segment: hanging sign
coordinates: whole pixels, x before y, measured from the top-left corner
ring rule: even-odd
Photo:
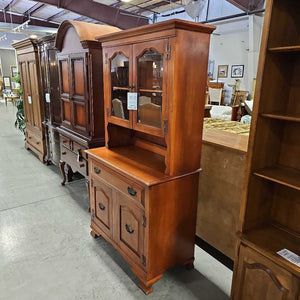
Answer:
[[[45,99],[47,103],[50,103],[50,94],[48,93],[45,94]]]
[[[137,110],[137,104],[138,94],[136,93],[129,93],[131,92],[127,93],[127,109],[130,110]]]
[[[31,104],[32,104],[32,101],[31,96],[28,96],[28,103]]]

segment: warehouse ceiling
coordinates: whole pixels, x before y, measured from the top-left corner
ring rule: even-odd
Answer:
[[[21,24],[30,18],[30,25],[50,27],[56,28],[63,20],[78,20],[93,23],[106,24],[116,26],[120,28],[125,29],[147,24],[154,15],[158,15],[167,11],[179,8],[184,6],[188,0],[103,0],[45,0],[41,1],[21,0],[0,0],[0,22],[4,22],[17,24]],[[261,8],[264,2],[263,0],[226,0],[244,11],[248,11]]]

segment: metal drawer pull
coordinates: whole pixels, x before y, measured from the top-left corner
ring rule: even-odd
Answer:
[[[98,205],[101,211],[102,209],[104,212],[105,208],[105,207],[100,201]]]
[[[94,167],[94,171],[96,174],[100,174],[101,172],[101,171],[98,167]]]
[[[84,164],[81,164],[79,165],[81,169],[83,167],[86,165]]]
[[[66,152],[62,152],[62,155],[66,155]]]
[[[133,230],[132,227],[130,225],[126,224],[125,227],[127,232],[131,234],[134,232],[134,228]]]
[[[127,189],[129,194],[132,196],[136,196],[137,193],[135,189],[134,188],[129,186]]]

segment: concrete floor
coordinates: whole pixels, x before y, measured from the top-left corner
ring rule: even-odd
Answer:
[[[144,295],[137,285],[138,281],[123,258],[103,238],[93,239],[89,234],[90,217],[87,210],[88,206],[88,198],[83,180],[72,182],[64,187],[60,185],[60,175],[57,167],[42,165],[37,158],[31,152],[24,149],[24,136],[14,128],[15,113],[16,109],[9,103],[7,108],[0,100],[0,299],[10,300],[15,299],[21,300],[72,299],[122,299],[126,300],[133,299],[180,299],[184,300],[188,299],[217,300],[229,299],[232,276],[232,272],[198,247],[195,252],[195,270],[188,271],[181,267],[172,268],[165,273],[162,279],[153,286],[154,292],[148,296]]]

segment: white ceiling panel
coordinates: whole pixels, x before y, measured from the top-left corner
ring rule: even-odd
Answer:
[[[65,9],[54,7],[56,6],[49,5],[45,5],[39,9],[34,13],[31,15],[33,16],[45,19],[47,19],[52,16],[60,12]]]
[[[120,1],[112,0],[94,0],[94,2],[96,2],[107,5],[111,5]]]
[[[6,7],[11,1],[12,0],[0,0],[0,9],[2,9]]]
[[[82,16],[76,13],[70,12],[67,13],[63,15],[58,18],[53,19],[53,21],[61,22],[65,20],[73,20],[81,17]]]
[[[12,11],[22,13],[26,12],[26,11],[32,7],[37,3],[36,1],[26,0],[18,0],[13,6],[11,9]]]

